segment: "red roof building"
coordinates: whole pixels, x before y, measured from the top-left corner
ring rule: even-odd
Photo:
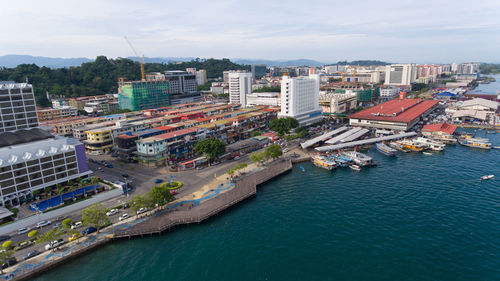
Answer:
[[[446,133],[451,135],[454,133],[457,128],[458,127],[453,125],[445,123],[441,124],[433,124],[425,125],[422,129],[422,133],[426,133],[441,132]]]
[[[398,131],[407,131],[415,125],[424,117],[437,108],[439,101],[435,100],[409,99],[395,99],[380,104],[353,114],[349,116],[350,120],[350,125],[354,126],[369,127],[373,128],[390,129]]]

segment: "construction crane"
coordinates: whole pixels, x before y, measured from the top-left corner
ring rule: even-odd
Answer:
[[[144,58],[144,54],[142,57],[142,61],[140,62],[141,78],[142,81],[145,81],[145,76],[144,65],[145,63]],[[135,54],[138,59],[140,60],[141,58],[138,54],[134,48],[131,43],[125,35],[124,37],[125,39]]]

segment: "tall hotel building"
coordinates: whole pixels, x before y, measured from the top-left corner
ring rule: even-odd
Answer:
[[[88,167],[83,144],[77,140],[53,135],[46,131],[39,128],[34,101],[32,85],[24,83],[0,82],[1,113],[0,118],[2,125],[0,135],[0,206],[13,206],[32,198],[34,191],[48,187],[54,187],[58,184],[81,177],[87,177],[91,172]]]
[[[309,125],[319,121],[322,119],[322,109],[319,105],[319,88],[320,78],[318,74],[311,74],[307,77],[291,78],[287,76],[283,76],[281,83],[281,110],[278,117],[292,117],[298,120],[298,121],[301,126],[305,125]]]
[[[242,108],[247,106],[247,95],[252,93],[252,73],[248,72],[232,72],[228,74],[229,84],[229,98],[231,104],[241,104]]]

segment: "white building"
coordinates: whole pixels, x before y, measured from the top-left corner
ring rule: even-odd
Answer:
[[[246,103],[247,107],[258,105],[277,106],[281,105],[280,104],[280,97],[279,93],[275,92],[260,92],[256,93],[252,93],[247,95],[246,99]]]
[[[385,85],[405,86],[409,85],[416,80],[416,64],[394,64],[386,66]]]
[[[247,103],[246,100],[246,96],[252,92],[252,73],[248,72],[231,72],[228,77],[229,81],[229,97],[230,103],[235,104],[241,104],[242,107],[245,107]]]
[[[392,99],[398,96],[402,89],[397,87],[388,87],[390,88],[380,89],[380,98],[385,99]]]
[[[207,79],[206,70],[202,70],[204,69],[197,71],[196,72],[196,77],[197,85],[204,85],[207,81]]]
[[[0,81],[0,105],[2,118],[0,120],[0,132],[13,131],[20,129],[24,129],[36,127],[39,125],[38,118],[36,111],[33,89],[31,84],[23,83],[15,83],[11,81]]]
[[[319,92],[320,78],[318,74],[313,74],[308,77],[291,78],[284,75],[281,84],[281,110],[278,116],[281,117],[292,117],[298,120],[300,125],[308,125],[320,121],[322,118],[322,110],[319,104]]]
[[[332,65],[324,66],[324,72],[328,74],[333,74],[339,72],[345,72],[346,69],[344,65],[340,65],[336,64],[337,65]]]
[[[457,68],[456,72],[459,74],[474,74],[479,72],[479,63],[462,63],[457,66]]]

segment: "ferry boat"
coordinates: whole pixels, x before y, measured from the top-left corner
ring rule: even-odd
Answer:
[[[445,144],[439,142],[433,141],[429,139],[421,137],[417,137],[414,141],[415,143],[420,144],[424,146],[426,146],[430,149],[436,151],[443,151],[445,148]]]
[[[491,149],[492,146],[488,139],[480,138],[476,138],[473,137],[469,138],[460,138],[458,141],[460,144],[465,146],[477,148],[486,149]]]
[[[337,155],[334,156],[334,161],[339,165],[337,166],[343,167],[347,167],[353,163],[353,160],[351,158],[342,156],[337,154]]]
[[[335,161],[331,160],[324,156],[318,155],[316,155],[312,157],[312,161],[315,166],[329,170],[332,170],[337,167],[337,163]]]
[[[453,145],[457,143],[457,139],[450,135],[440,135],[432,136],[434,135],[430,136],[429,135],[429,139],[440,142],[450,145]]]
[[[362,166],[372,165],[374,164],[372,158],[365,154],[355,151],[343,151],[339,154],[341,154],[341,156],[347,157],[353,160],[357,165]]]
[[[397,149],[392,148],[387,145],[383,143],[376,143],[375,146],[377,150],[378,151],[383,154],[389,156],[396,156]]]
[[[424,151],[422,150],[426,149],[426,146],[423,145],[415,142],[411,140],[404,140],[400,142],[403,146],[405,148],[409,149],[410,151],[419,152]]]

